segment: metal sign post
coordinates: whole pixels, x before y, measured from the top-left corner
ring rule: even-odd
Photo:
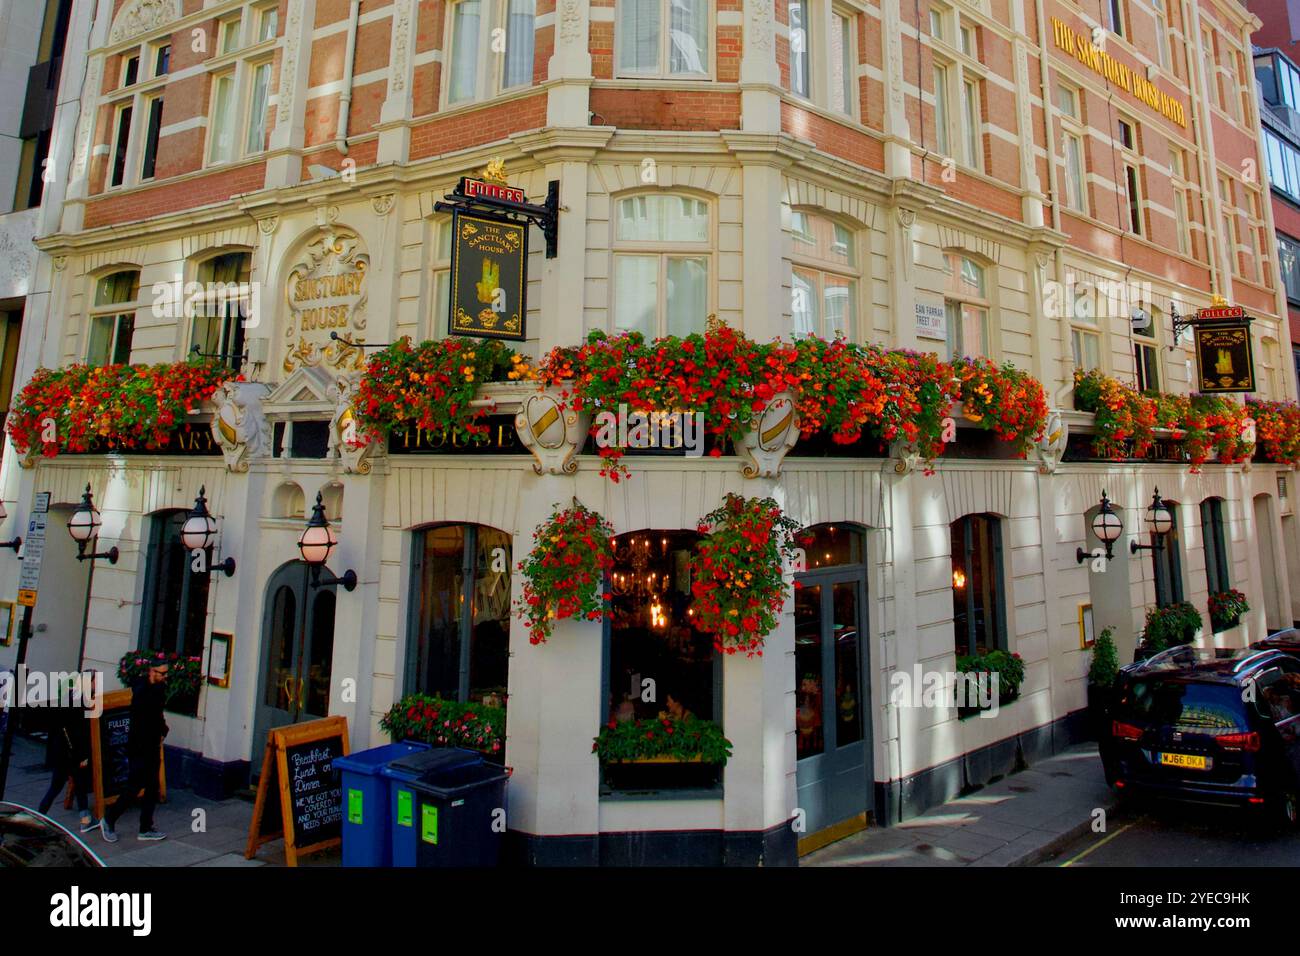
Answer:
[[[9,689],[14,698],[9,701],[0,700],[0,707],[4,707],[8,712],[0,755],[0,801],[4,798],[17,720],[18,681],[22,679],[29,641],[32,634],[32,616],[36,601],[40,567],[43,554],[47,513],[51,496],[49,492],[42,492],[36,496],[25,542],[18,601],[24,607],[19,629],[19,639],[14,681]]]

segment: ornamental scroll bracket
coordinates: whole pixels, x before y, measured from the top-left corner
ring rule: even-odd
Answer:
[[[798,413],[791,393],[784,392],[776,394],[762,412],[751,419],[749,429],[736,450],[742,461],[742,474],[747,478],[773,478],[779,476],[784,459],[800,438]]]
[[[209,429],[221,450],[228,470],[237,473],[247,473],[251,458],[270,456],[271,452],[272,432],[262,407],[262,400],[271,390],[269,384],[233,381],[222,383],[210,400],[216,406]]]

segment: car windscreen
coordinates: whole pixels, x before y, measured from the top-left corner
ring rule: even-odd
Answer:
[[[100,865],[77,841],[36,815],[26,811],[10,807],[0,810],[0,868],[27,867],[96,867]]]
[[[1124,691],[1114,713],[1117,719],[1144,725],[1171,726],[1181,731],[1214,735],[1248,731],[1249,727],[1240,689],[1228,684],[1190,682],[1159,677],[1135,679]]]

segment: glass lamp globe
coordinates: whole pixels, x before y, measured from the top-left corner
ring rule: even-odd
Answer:
[[[101,515],[92,505],[88,489],[81,505],[73,514],[67,524],[69,532],[73,539],[79,542],[86,542],[95,537],[102,523]]]
[[[1118,540],[1123,530],[1122,520],[1110,507],[1109,500],[1103,495],[1101,507],[1092,520],[1091,525],[1092,530],[1097,539],[1103,543],[1110,544]]]
[[[1153,502],[1147,511],[1146,521],[1152,534],[1161,535],[1169,533],[1173,526],[1173,514],[1160,497],[1158,488],[1153,495]]]
[[[298,545],[303,558],[308,564],[319,567],[325,564],[337,542],[337,537],[325,516],[322,496],[318,493],[311,517],[299,540]]]

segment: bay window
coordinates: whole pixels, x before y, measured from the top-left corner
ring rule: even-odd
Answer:
[[[853,339],[856,334],[855,314],[859,272],[856,265],[853,234],[843,225],[811,213],[796,211],[792,213],[793,259],[791,315],[793,335],[797,337],[814,335],[829,339],[838,335]]]
[[[704,330],[706,317],[709,313],[712,233],[708,203],[691,197],[667,194],[644,194],[620,199],[616,204],[613,323],[615,331],[639,331],[649,339],[663,335],[683,336]]]

